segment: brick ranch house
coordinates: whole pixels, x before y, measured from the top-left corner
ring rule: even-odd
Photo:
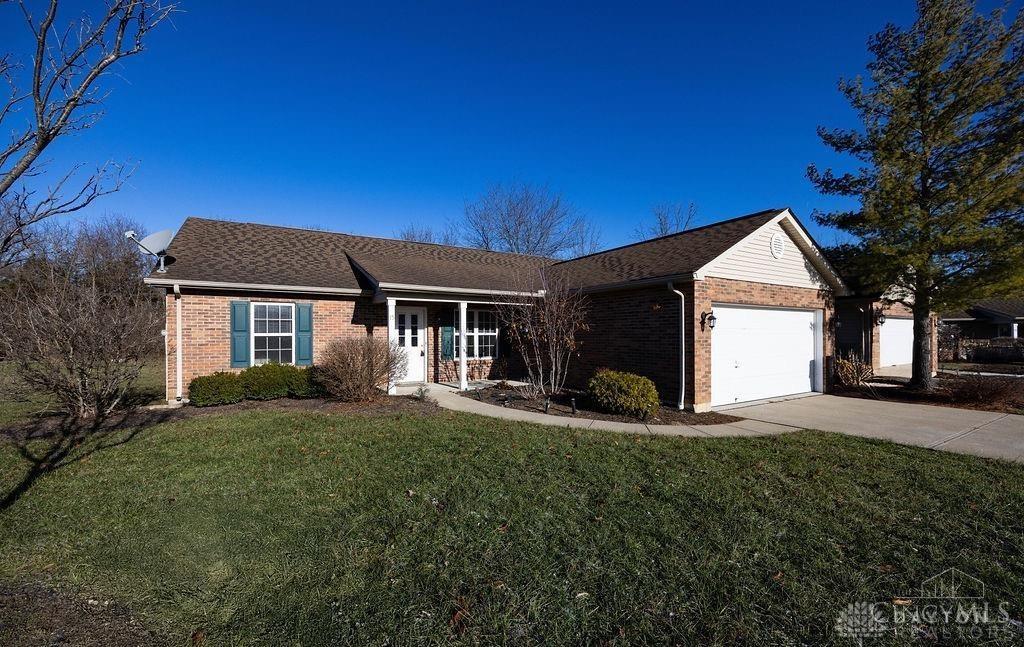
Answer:
[[[572,360],[571,383],[581,387],[597,368],[606,367],[650,376],[664,402],[698,411],[729,404],[800,393],[827,391],[835,344],[834,301],[848,290],[790,209],[773,209],[566,261],[456,247],[300,229],[193,218],[186,219],[169,247],[166,273],[153,272],[145,282],[166,291],[166,385],[168,401],[186,401],[188,381],[197,376],[272,361],[305,365],[314,364],[334,338],[380,334],[407,350],[409,383],[448,382],[464,390],[472,379],[522,376],[493,311],[495,301],[540,298],[543,293],[515,290],[513,277],[549,273],[584,291],[589,297],[589,330],[581,335],[580,354]]]

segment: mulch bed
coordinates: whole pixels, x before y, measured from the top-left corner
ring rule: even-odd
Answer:
[[[608,413],[597,410],[591,405],[585,393],[566,391],[561,395],[552,397],[547,414],[582,419],[590,419],[631,423],[641,423],[661,425],[695,425],[722,424],[737,421],[741,418],[715,412],[697,413],[682,411],[672,407],[660,406],[651,416],[643,420],[625,415]],[[515,388],[488,387],[477,390],[465,391],[462,395],[493,405],[504,406],[530,412],[544,413],[544,399],[534,400],[525,399]],[[574,416],[571,406],[571,397],[576,399],[577,411]]]
[[[934,379],[935,387],[932,391],[922,391],[909,387],[905,379],[896,378],[878,379],[875,387],[835,387],[834,394],[840,396],[961,408],[1015,414],[1024,414],[1024,379],[1020,378],[970,375],[954,376],[941,374]]]
[[[52,588],[43,584],[9,584],[0,584],[0,644],[14,647],[48,645],[70,645],[86,647],[139,647],[168,644],[164,640],[144,627],[127,609],[113,601],[104,599],[82,598],[70,592]]]
[[[374,401],[350,403],[317,398],[311,399],[291,399],[285,398],[267,401],[246,400],[236,404],[208,407],[185,406],[172,408],[138,408],[111,416],[101,428],[106,429],[124,429],[136,427],[146,427],[161,423],[200,417],[254,411],[305,411],[335,414],[368,415],[435,415],[441,410],[435,403],[421,400],[411,396],[386,396]],[[23,439],[27,436],[43,437],[59,428],[64,418],[58,415],[49,415],[35,418],[5,427],[0,427],[0,438]]]

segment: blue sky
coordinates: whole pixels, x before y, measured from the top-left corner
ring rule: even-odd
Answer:
[[[436,225],[461,214],[464,205],[493,182],[514,180],[549,184],[600,225],[605,247],[628,242],[638,219],[647,218],[652,204],[669,201],[697,202],[701,224],[769,207],[791,206],[823,244],[837,236],[810,223],[810,213],[837,203],[816,193],[804,175],[808,162],[835,163],[816,137],[816,125],[853,126],[853,115],[836,89],[837,78],[864,70],[867,37],[890,21],[907,25],[913,18],[913,2],[717,2],[613,5],[593,2],[555,7],[548,3],[403,4],[320,2],[218,2],[182,0],[183,12],[151,38],[148,52],[123,64],[99,126],[50,151],[55,170],[68,161],[136,160],[137,168],[128,187],[92,206],[87,214],[116,213],[136,218],[149,230],[176,227],[190,214],[389,236],[408,222]],[[15,5],[0,5],[0,40],[18,43],[23,31]]]

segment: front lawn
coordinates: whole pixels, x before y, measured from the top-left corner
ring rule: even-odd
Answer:
[[[21,383],[17,376],[11,363],[0,361],[0,429],[10,425],[18,424],[42,415],[54,414],[54,404],[47,394],[40,393]],[[136,383],[132,398],[137,403],[144,404],[165,402],[164,379],[164,358],[160,357],[147,361]]]
[[[1019,375],[1024,375],[1024,362],[996,363],[945,362],[940,362],[940,370],[949,371],[984,372]]]
[[[917,590],[922,580],[954,566],[984,581],[989,601],[1009,600],[1013,618],[1021,619],[1020,591],[1024,590],[1024,466],[815,432],[743,439],[685,439],[564,430],[452,413],[358,416],[299,411],[256,411],[193,418],[149,428],[123,444],[100,451],[41,479],[12,507],[0,513],[0,581],[9,587],[45,585],[125,607],[149,629],[177,644],[198,640],[204,644],[435,644],[447,641],[529,643],[819,644],[833,641],[837,614],[853,601],[890,600]],[[20,478],[22,466],[13,447],[1,445],[0,488],[8,489]],[[18,628],[0,626],[0,643],[16,642]]]

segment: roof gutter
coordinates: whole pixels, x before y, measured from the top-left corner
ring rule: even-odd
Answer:
[[[421,292],[429,292],[450,294],[454,293],[459,294],[474,294],[496,296],[542,297],[545,293],[544,289],[532,292],[528,292],[509,290],[496,290],[472,288],[464,288],[437,286],[396,283],[386,283],[382,282],[377,284],[380,290],[403,290]]]
[[[145,277],[144,283],[151,286],[174,288],[199,288],[219,290],[236,290],[274,292],[294,292],[299,293],[322,294],[360,295],[371,293],[360,288],[339,288],[315,286],[286,285],[190,280],[177,280],[152,277]]]
[[[696,273],[686,273],[684,274],[674,275],[629,281],[618,282],[585,287],[581,291],[585,293],[590,293],[663,285],[667,281],[669,285],[676,283],[690,283],[697,279]]]

